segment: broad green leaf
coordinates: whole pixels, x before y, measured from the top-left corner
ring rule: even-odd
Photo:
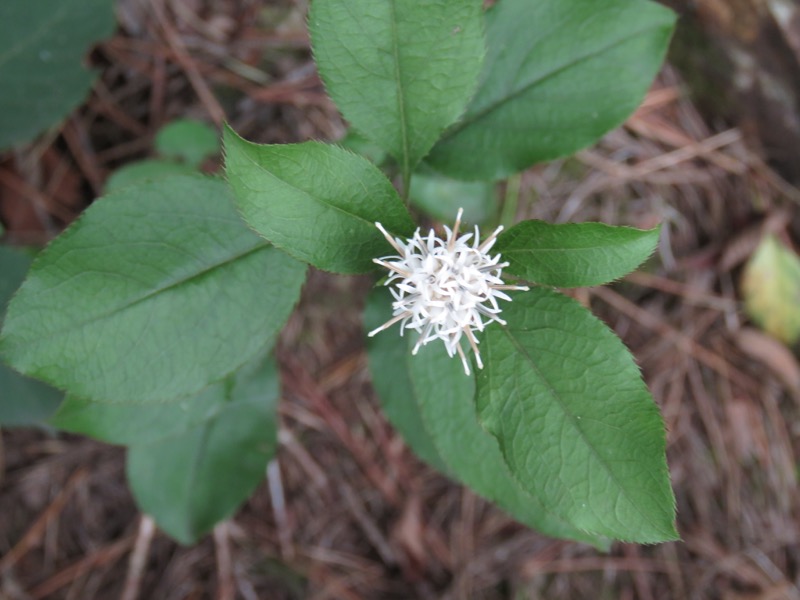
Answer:
[[[154,181],[177,175],[195,175],[199,172],[194,168],[183,164],[161,159],[149,159],[131,163],[124,166],[115,171],[105,182],[105,194],[116,192],[126,187]]]
[[[622,277],[635,269],[651,255],[658,243],[660,228],[643,230],[627,227],[616,227],[599,223],[555,224],[531,220],[515,225],[498,237],[494,250],[501,253],[503,260],[509,262],[506,272],[536,283],[564,288],[600,285]]]
[[[192,544],[218,522],[232,515],[263,479],[267,463],[274,456],[277,440],[277,426],[276,409],[279,396],[279,381],[273,362],[269,362],[249,366],[216,388],[220,403],[215,411],[208,411],[204,419],[159,439],[129,447],[126,467],[130,487],[141,510],[151,515],[164,531],[183,544]]]
[[[0,362],[0,426],[19,426],[40,423],[54,412],[62,398],[62,393],[42,383],[22,376]],[[32,259],[24,253],[8,247],[0,247],[0,326],[2,324],[6,306],[12,295],[22,282],[30,266]]]
[[[800,339],[800,284],[800,257],[773,235],[766,235],[748,262],[743,273],[742,288],[746,311],[757,324],[770,334],[791,346]]]
[[[218,154],[220,150],[220,142],[218,133],[213,127],[203,122],[190,119],[179,119],[166,124],[157,134],[155,140],[155,147],[158,154],[164,157],[181,160],[192,166],[197,167],[208,157]]]
[[[581,530],[625,541],[652,543],[678,539],[674,526],[675,501],[670,486],[665,457],[665,430],[659,412],[640,376],[639,369],[618,337],[577,302],[550,290],[538,287],[523,293],[515,293],[501,314],[508,326],[490,325],[481,336],[481,353],[486,367],[477,376],[477,407],[482,424],[497,440],[507,464],[517,481],[547,508],[558,513]]]
[[[430,164],[447,175],[467,179],[499,179],[539,162],[570,154],[594,142],[625,119],[638,106],[662,63],[675,20],[673,13],[660,5],[644,0],[535,0],[501,0],[487,11],[488,52],[478,89],[462,119],[446,132],[429,157]]]
[[[438,468],[445,464],[444,472],[468,486],[480,495],[496,503],[520,521],[548,535],[587,542],[602,548],[606,546],[606,540],[579,531],[542,506],[538,500],[525,492],[512,478],[501,456],[497,442],[479,425],[474,404],[475,384],[473,378],[465,376],[460,361],[449,357],[442,345],[430,344],[422,348],[417,356],[411,357],[411,346],[415,341],[412,335],[402,339],[394,328],[373,337],[368,348],[370,368],[376,388],[388,417],[415,451],[431,465]],[[373,329],[392,317],[391,298],[383,289],[370,295],[364,325]]]
[[[496,503],[522,522],[547,535],[581,541],[601,546],[605,545],[605,540],[576,528],[558,515],[558,511],[546,506],[534,496],[525,492],[512,476],[504,462],[497,441],[483,429],[477,418],[475,402],[475,379],[465,375],[459,360],[450,358],[441,346],[431,343],[419,351],[418,356],[410,356],[410,346],[407,346],[408,367],[414,393],[426,428],[433,440],[438,453],[454,475],[480,495]],[[536,435],[537,431],[520,429],[522,434]]]
[[[22,283],[29,269],[32,262],[32,257],[21,251],[11,247],[5,246],[0,246],[0,324],[2,324],[4,315],[8,302],[11,300],[12,296]]]
[[[175,177],[122,190],[94,203],[82,217],[38,256],[29,276],[10,305],[0,341],[0,351],[11,364],[25,374],[45,380],[81,398],[114,403],[163,402],[191,394],[224,377],[271,344],[296,302],[306,268],[253,234],[235,214],[225,183],[199,177]]]
[[[44,423],[56,410],[63,397],[63,393],[39,381],[25,377],[0,363],[0,427],[15,427],[37,425]]]
[[[481,3],[475,0],[449,0],[445,2],[421,2],[417,0],[390,0],[382,3],[368,0],[313,0],[309,16],[309,26],[316,63],[328,91],[346,119],[358,130],[393,156],[406,174],[427,154],[445,127],[454,122],[463,111],[475,87],[485,49],[481,23]]]
[[[374,224],[377,220],[393,234],[409,236],[414,232],[413,222],[392,185],[374,165],[364,158],[338,147],[317,142],[279,145],[258,145],[247,142],[226,127],[225,137],[226,172],[242,216],[255,231],[296,258],[325,270],[344,273],[359,273],[374,270],[372,259],[391,252],[391,247]]]
[[[413,389],[408,374],[407,363],[409,350],[407,344],[397,339],[393,330],[367,339],[367,348],[370,373],[384,412],[390,422],[403,437],[414,452],[429,465],[445,473],[447,468],[437,453],[434,444],[423,423],[419,408],[414,399]],[[386,288],[374,290],[368,299],[364,315],[364,323],[367,331],[371,331],[390,319],[392,315],[391,304],[392,299]]]
[[[486,182],[466,182],[452,179],[433,173],[415,173],[411,181],[409,198],[411,203],[436,219],[440,221],[448,223],[454,220],[460,207],[464,209],[463,220],[468,223],[481,224],[491,216],[495,207],[497,197],[494,183]]]
[[[111,34],[114,26],[114,2],[110,0],[6,0],[0,3],[0,81],[2,85],[0,96],[0,150],[30,140],[43,130],[56,124],[83,100],[89,91],[95,75],[84,67],[84,59],[93,43]]]
[[[59,429],[88,436],[111,444],[128,445],[142,444],[182,434],[215,416],[226,403],[229,384],[225,379],[194,395],[170,402],[138,404],[113,404],[88,400],[68,395],[49,423]]]

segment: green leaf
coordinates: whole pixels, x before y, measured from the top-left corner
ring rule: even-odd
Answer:
[[[43,383],[23,376],[0,363],[0,426],[7,427],[18,427],[42,424],[55,412],[62,400],[63,393]]]
[[[548,509],[558,513],[581,530],[621,540],[648,543],[678,539],[674,526],[675,501],[670,486],[665,457],[665,431],[659,412],[641,378],[639,370],[619,338],[576,301],[544,288],[535,288],[526,293],[515,293],[502,312],[508,326],[490,325],[481,336],[481,354],[486,366],[477,376],[477,405],[481,423],[498,441],[506,462],[516,480]]]
[[[658,243],[660,228],[643,230],[627,227],[616,227],[599,223],[555,224],[531,220],[515,225],[498,237],[494,250],[500,253],[504,261],[510,262],[506,272],[540,284],[565,288],[600,285],[622,277],[635,269],[651,255]]]
[[[537,499],[523,491],[511,476],[502,458],[497,442],[479,425],[474,404],[475,384],[473,378],[465,376],[460,361],[449,357],[442,345],[430,344],[422,348],[416,357],[412,357],[410,347],[416,340],[400,337],[396,330],[387,330],[374,337],[368,347],[371,372],[376,388],[391,421],[415,451],[433,466],[446,465],[444,470],[485,498],[493,501],[520,521],[550,536],[584,541],[600,548],[606,547],[606,541],[578,530],[544,507]],[[370,296],[365,320],[367,327],[374,328],[391,318],[391,299],[384,289]]]
[[[58,123],[85,98],[96,75],[84,68],[82,62],[92,43],[111,34],[114,26],[114,3],[110,0],[35,0],[30,2],[9,0],[0,2],[0,79],[2,86],[0,97],[0,150],[30,140],[43,130]]]
[[[419,408],[414,399],[414,394],[407,368],[408,346],[390,332],[367,339],[367,348],[369,367],[373,382],[384,412],[391,424],[403,437],[414,452],[425,462],[436,469],[446,472],[447,468],[437,452],[434,444],[423,423]],[[371,331],[390,319],[392,315],[391,304],[391,296],[386,288],[376,288],[369,296],[364,314],[364,323],[367,331]]]
[[[274,363],[268,361],[261,364],[251,365],[214,388],[219,401],[215,411],[207,411],[203,420],[186,424],[184,429],[171,432],[161,439],[147,441],[130,447],[126,464],[129,483],[136,500],[142,511],[153,516],[157,524],[173,538],[184,544],[192,544],[218,522],[232,515],[263,479],[267,463],[274,455],[277,442],[277,424],[276,409],[279,396],[279,382]]]
[[[0,246],[0,324],[2,324],[5,311],[8,303],[23,281],[30,267],[33,258],[19,250],[6,246]]]
[[[124,166],[115,171],[105,182],[105,194],[116,192],[126,187],[159,180],[176,175],[195,175],[199,173],[195,168],[182,164],[160,159],[149,159],[131,163]]]
[[[305,267],[264,242],[243,224],[232,207],[226,184],[200,176],[172,178],[128,188],[95,202],[82,217],[37,257],[29,276],[11,304],[0,340],[0,351],[19,371],[49,382],[83,398],[104,402],[133,403],[165,401],[194,393],[224,377],[271,344],[295,304],[305,275]]]
[[[84,435],[112,444],[127,445],[143,444],[184,433],[216,415],[227,401],[228,384],[223,380],[194,395],[170,402],[139,404],[113,404],[88,400],[68,395],[65,400],[50,420],[50,424],[61,430]]]
[[[40,423],[55,411],[62,398],[62,393],[37,381],[25,377],[0,363],[0,426],[20,426]],[[2,325],[6,305],[23,280],[32,260],[28,255],[8,247],[0,247],[0,325]]]
[[[393,0],[377,3],[372,0],[313,0],[309,16],[309,27],[317,66],[329,93],[345,117],[353,126],[388,152],[399,162],[403,173],[408,174],[429,151],[443,130],[457,119],[464,109],[476,85],[484,52],[480,2],[473,0],[449,0],[445,2],[420,2],[416,0]]]
[[[497,441],[480,426],[475,410],[475,382],[473,378],[465,376],[459,360],[448,357],[443,347],[431,344],[419,351],[418,355],[409,358],[409,371],[417,402],[420,407],[425,425],[434,441],[438,453],[457,477],[480,495],[496,503],[522,522],[547,535],[582,541],[602,546],[605,542],[594,535],[586,533],[572,526],[559,516],[557,511],[547,507],[525,491],[515,482],[503,461]]]
[[[662,6],[642,0],[535,0],[501,0],[487,12],[488,51],[479,87],[462,119],[446,132],[427,160],[437,169],[451,176],[467,179],[500,179],[536,163],[570,154],[594,142],[625,119],[638,106],[662,63],[675,20],[673,13]]]
[[[413,222],[392,185],[374,165],[364,158],[338,147],[316,142],[279,145],[258,145],[247,142],[226,127],[225,136],[226,171],[242,216],[255,231],[296,258],[324,270],[345,273],[359,273],[374,270],[372,259],[392,252],[391,247],[373,223],[379,221],[389,232],[410,237],[414,230]]]
[[[759,246],[748,262],[742,275],[742,290],[746,311],[756,323],[768,333],[791,346],[800,339],[800,264],[799,256],[773,235],[767,235],[761,242]]]
[[[179,119],[166,124],[157,134],[155,140],[155,147],[160,156],[181,160],[191,166],[198,167],[208,157],[218,154],[220,150],[219,136],[216,130],[206,123],[190,119]]]
[[[492,215],[497,198],[495,184],[487,182],[466,182],[448,178],[432,173],[415,173],[411,181],[409,197],[411,203],[439,221],[450,222],[454,220],[459,208],[464,208],[463,220],[468,223],[481,224]]]
[[[358,132],[351,128],[343,138],[336,143],[340,146],[364,157],[374,164],[379,166],[386,162],[388,157],[385,151]]]

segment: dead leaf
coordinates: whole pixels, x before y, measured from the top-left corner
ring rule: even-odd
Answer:
[[[752,401],[739,398],[735,398],[725,405],[729,424],[729,433],[739,461],[745,463],[755,458],[763,468],[768,468],[770,460],[768,437],[763,424],[763,416]]]
[[[409,498],[403,509],[402,515],[394,527],[392,533],[392,540],[402,548],[407,559],[409,569],[419,575],[425,571],[425,565],[431,561],[424,540],[424,526],[422,516],[422,506],[421,499],[417,494],[413,494]]]
[[[775,373],[792,392],[800,392],[800,364],[789,349],[772,337],[753,328],[743,328],[736,334],[736,341],[741,350],[746,353],[749,357],[762,363]]]
[[[746,265],[742,279],[742,289],[746,312],[758,325],[773,336],[791,346],[800,338],[800,258],[774,235],[770,234],[764,237],[759,246]]]

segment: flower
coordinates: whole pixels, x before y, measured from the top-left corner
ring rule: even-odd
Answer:
[[[466,374],[470,374],[469,364],[461,343],[462,336],[466,338],[474,354],[479,369],[483,367],[474,331],[482,331],[492,321],[506,324],[499,316],[501,311],[497,300],[512,300],[503,290],[528,290],[528,286],[506,285],[501,278],[502,271],[509,263],[501,261],[500,253],[492,257],[489,253],[503,227],[499,227],[483,242],[479,243],[480,235],[477,225],[474,232],[458,236],[463,209],[459,209],[452,231],[445,225],[446,239],[438,238],[432,230],[424,237],[418,228],[413,237],[405,242],[390,235],[380,223],[376,222],[376,226],[399,254],[375,259],[373,261],[391,271],[385,285],[395,284],[390,290],[394,298],[392,319],[369,333],[370,337],[400,321],[400,334],[411,328],[421,334],[411,354],[416,354],[420,347],[436,339],[442,340],[449,356],[460,355]]]

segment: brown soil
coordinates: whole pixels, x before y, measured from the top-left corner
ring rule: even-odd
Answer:
[[[409,599],[800,599],[800,546],[797,463],[800,447],[798,364],[746,321],[738,292],[739,271],[766,227],[800,239],[799,194],[746,148],[737,129],[712,129],[694,109],[677,75],[667,67],[635,116],[595,146],[570,159],[535,167],[521,175],[518,217],[651,226],[664,221],[665,235],[653,266],[610,287],[579,291],[576,295],[614,328],[634,352],[668,425],[668,457],[678,504],[679,542],[649,547],[617,543],[607,555],[580,544],[551,540],[522,527],[489,504],[420,464],[382,417],[367,374],[359,310],[370,281],[312,273],[301,304],[284,331],[279,350],[284,389],[279,453],[264,484],[233,519],[193,548],[178,547],[138,513],[124,482],[124,451],[86,439],[39,430],[3,430],[0,451],[0,599],[40,599]],[[0,156],[0,216],[13,243],[45,242],[102,192],[103,181],[115,167],[148,154],[156,130],[175,116],[193,116],[217,122],[225,115],[242,135],[261,142],[340,138],[345,128],[317,79],[309,53],[301,3],[234,0],[143,3],[122,1],[119,32],[92,53],[103,75],[90,99],[56,132],[24,151]]]

